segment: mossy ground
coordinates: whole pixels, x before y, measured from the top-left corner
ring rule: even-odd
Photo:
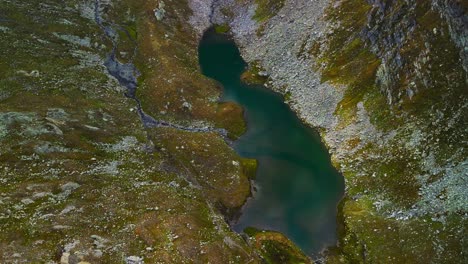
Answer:
[[[216,25],[214,26],[216,34],[217,33],[224,34],[229,32],[230,30],[230,26],[227,24],[223,24],[219,25]]]
[[[255,12],[251,18],[258,23],[258,27],[256,33],[258,37],[262,36],[265,29],[266,23],[267,25],[268,20],[275,16],[283,7],[285,3],[285,0],[235,0],[234,6],[235,4],[243,5],[255,5],[256,7]],[[236,15],[228,7],[224,7],[221,11],[223,15],[231,19]]]
[[[274,231],[270,231],[260,230],[251,227],[244,230],[244,231],[249,237],[253,245],[260,253],[265,263],[270,264],[313,264],[313,261],[308,257],[292,242],[286,237],[282,234]]]
[[[170,155],[170,159],[178,166],[192,184],[201,186],[205,191],[206,195],[212,200],[213,204],[220,204],[224,208],[228,210],[236,209],[243,205],[250,192],[250,186],[248,176],[244,174],[243,165],[242,161],[231,148],[226,145],[223,139],[219,137],[216,133],[203,133],[183,132],[172,129],[161,129],[154,133],[154,141],[157,147],[162,149]]]
[[[248,69],[244,72],[242,73],[241,78],[242,81],[248,84],[254,84],[261,85],[265,84],[268,79],[268,76],[262,76],[260,73],[265,71],[259,66],[258,62],[250,62],[249,65]]]
[[[140,121],[133,101],[123,96],[124,90],[107,72],[102,62],[113,46],[94,21],[94,1],[49,1],[6,2],[0,5],[2,15],[1,26],[9,29],[0,31],[0,43],[2,58],[0,62],[0,211],[0,263],[60,261],[64,252],[71,253],[70,259],[83,260],[92,263],[124,263],[128,256],[140,256],[147,263],[190,263],[195,260],[199,263],[255,263],[259,260],[241,237],[231,231],[220,210],[230,213],[242,205],[250,191],[249,179],[253,165],[239,157],[217,133],[192,133],[166,129],[145,129]],[[154,117],[190,126],[193,119],[228,130],[234,139],[245,131],[241,108],[236,105],[218,103],[219,90],[213,82],[201,76],[198,70],[195,35],[189,26],[182,22],[190,13],[185,1],[177,1],[167,7],[166,19],[159,24],[152,14],[159,1],[118,1],[104,9],[103,18],[116,24],[118,39],[117,54],[120,61],[131,62],[136,45],[139,50],[133,61],[141,71],[139,96],[146,111]]]
[[[284,5],[285,0],[255,0],[255,4],[257,5],[257,8],[253,17],[253,19],[260,23],[265,21],[277,14],[277,13]]]
[[[142,16],[138,28],[140,38],[137,41],[139,50],[138,55],[137,66],[142,73],[138,95],[145,106],[145,111],[156,118],[183,125],[191,125],[221,127],[227,129],[230,137],[234,138],[242,134],[245,129],[241,108],[233,104],[220,103],[218,99],[222,89],[213,81],[203,76],[199,70],[197,49],[198,45],[196,35],[186,22],[186,18],[190,16],[191,11],[183,1],[166,6],[168,17],[156,23],[150,18]],[[142,3],[140,8],[148,9],[153,5],[149,3]]]
[[[447,210],[432,214],[427,213],[428,209],[421,205],[421,200],[427,199],[422,191],[427,185],[450,176],[432,172],[441,167],[462,164],[465,158],[458,153],[466,153],[466,143],[459,137],[467,133],[462,126],[466,126],[466,77],[459,58],[459,50],[451,39],[447,23],[431,6],[430,1],[397,1],[388,5],[384,16],[378,17],[378,8],[365,1],[341,1],[327,10],[327,20],[332,26],[332,31],[326,38],[315,42],[309,53],[319,61],[314,69],[322,71],[322,80],[345,87],[344,95],[335,112],[339,119],[339,130],[363,121],[358,105],[361,102],[372,124],[382,139],[370,139],[361,135],[347,139],[347,152],[334,163],[341,168],[346,179],[347,197],[343,202],[342,210],[344,226],[339,248],[329,258],[329,263],[425,263],[429,262],[456,263],[464,257],[461,249],[464,243],[461,235],[466,229],[466,219],[461,211],[450,211],[451,205],[441,200]],[[385,36],[400,36],[408,33],[401,43],[382,44]],[[383,65],[396,57],[386,57],[389,53],[398,54],[403,66],[390,65],[384,70]],[[401,211],[412,212],[403,217],[394,217]],[[415,25],[405,22],[408,17],[416,21]],[[421,175],[430,175],[427,180],[421,181]],[[451,192],[449,185],[444,188],[444,192]],[[388,83],[381,82],[390,76]],[[373,38],[373,42],[368,38],[370,34]],[[388,54],[382,51],[388,49]]]

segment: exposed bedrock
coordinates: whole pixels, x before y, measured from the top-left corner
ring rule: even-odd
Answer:
[[[306,123],[320,130],[324,142],[328,147],[335,165],[345,176],[347,194],[341,205],[343,227],[338,248],[332,250],[328,258],[331,263],[346,261],[385,263],[459,263],[466,259],[466,234],[468,204],[467,159],[468,84],[467,75],[467,5],[462,1],[374,1],[238,0],[220,0],[212,2],[213,12],[194,12],[193,16],[211,14],[211,22],[229,29],[241,49],[244,58],[256,72],[268,77],[264,85],[285,95],[286,102]]]

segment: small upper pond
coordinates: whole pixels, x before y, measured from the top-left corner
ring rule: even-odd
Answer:
[[[326,246],[336,244],[336,207],[344,191],[343,177],[332,167],[328,152],[321,142],[318,134],[312,129],[304,125],[283,101],[281,96],[260,85],[248,85],[241,82],[240,75],[246,68],[246,64],[241,57],[239,51],[234,42],[226,35],[216,33],[211,29],[206,32],[200,44],[199,51],[200,63],[203,73],[221,83],[224,88],[223,101],[235,101],[244,108],[248,128],[246,133],[234,143],[235,150],[242,156],[257,159],[259,165],[255,181],[256,191],[244,207],[238,222],[234,225],[234,229],[239,232],[250,226],[258,228],[279,231],[285,234],[308,254],[312,256]]]

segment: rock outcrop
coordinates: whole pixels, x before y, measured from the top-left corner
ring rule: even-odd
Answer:
[[[305,122],[319,130],[336,166],[345,176],[347,194],[341,205],[343,227],[338,247],[330,251],[328,262],[425,263],[458,263],[467,258],[464,249],[468,207],[468,198],[466,176],[468,172],[467,150],[468,86],[466,61],[467,7],[463,1],[367,1],[249,0],[245,1],[215,0],[211,21],[215,24],[227,24],[240,47],[244,59],[269,74],[265,85],[284,95],[287,102]]]

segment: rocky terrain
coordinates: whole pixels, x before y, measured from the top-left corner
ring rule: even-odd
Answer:
[[[461,263],[467,260],[466,237],[468,200],[467,125],[468,118],[467,39],[468,7],[464,1],[362,1],[340,0],[335,1],[277,0],[220,0],[213,2],[211,21],[215,24],[228,26],[246,59],[257,74],[268,77],[265,85],[285,95],[285,99],[304,121],[319,130],[332,155],[333,163],[344,175],[346,182],[346,195],[340,206],[341,237],[337,248],[329,250],[327,263]]]
[[[319,263],[463,263],[468,260],[466,235],[468,206],[467,116],[468,56],[467,4],[460,0],[312,0],[64,0],[0,0],[0,263],[303,263],[312,262],[280,233],[249,230],[242,237],[231,230],[228,224],[250,194],[250,180],[255,172],[256,162],[239,157],[228,144],[245,130],[241,107],[231,103],[219,103],[220,86],[200,74],[197,57],[197,46],[202,33],[213,24],[233,35],[251,69],[250,74],[284,95],[287,102],[305,122],[319,130],[336,166],[345,176],[346,195],[339,207],[340,238],[337,247],[328,249]]]
[[[255,162],[240,158],[228,145],[229,141],[221,131],[227,131],[228,138],[234,138],[245,130],[241,109],[233,104],[218,104],[220,90],[214,83],[201,75],[198,69],[196,33],[184,20],[192,12],[185,3],[164,4],[159,1],[0,1],[0,182],[0,263],[258,263],[259,257],[238,234],[231,231],[226,221],[243,204],[250,193],[249,177],[255,172]]]

